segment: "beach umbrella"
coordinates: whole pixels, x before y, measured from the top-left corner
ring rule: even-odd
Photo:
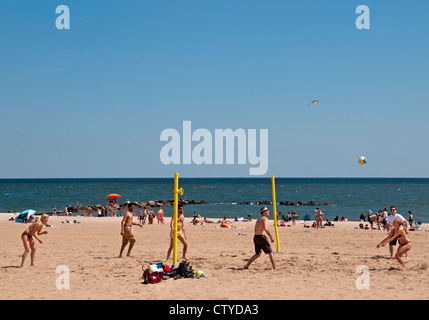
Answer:
[[[116,204],[116,199],[122,197],[118,194],[110,194],[105,198],[107,198],[107,202],[111,203],[112,204]]]
[[[115,194],[110,194],[106,197],[109,198],[117,198],[121,197],[121,195]]]
[[[27,221],[32,215],[33,217],[36,212],[36,210],[31,209],[27,209],[23,211],[17,216],[15,222],[23,222]]]

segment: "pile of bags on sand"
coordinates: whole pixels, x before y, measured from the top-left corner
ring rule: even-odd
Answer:
[[[180,264],[176,264],[171,267],[165,264],[165,262],[161,262],[154,264],[148,265],[150,266],[146,268],[142,267],[143,273],[144,284],[148,284],[148,283],[152,284],[157,283],[170,278],[174,278],[176,279],[181,277],[188,278],[196,278],[195,273],[192,268],[189,262],[184,259]],[[200,274],[199,270],[197,274]],[[198,278],[202,275],[199,275]]]

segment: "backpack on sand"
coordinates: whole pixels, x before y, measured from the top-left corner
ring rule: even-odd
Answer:
[[[186,278],[194,278],[195,273],[192,268],[188,261],[184,260],[179,264],[178,270],[178,274]]]

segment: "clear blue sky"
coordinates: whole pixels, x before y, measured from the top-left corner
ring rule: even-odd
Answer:
[[[0,178],[103,177],[171,177],[176,170],[183,176],[208,177],[249,176],[249,165],[162,165],[159,152],[165,143],[160,141],[160,132],[170,127],[181,131],[183,120],[191,120],[193,129],[269,129],[269,168],[267,174],[282,177],[429,177],[429,111],[428,107],[429,69],[429,1],[357,1],[215,0],[110,1],[44,0],[37,1],[1,0],[0,5],[0,101],[1,114],[0,137]],[[56,7],[63,4],[70,7],[71,30],[59,30],[55,28]],[[370,8],[370,30],[357,30],[355,8],[362,3]],[[360,166],[357,161],[360,154],[369,158],[366,166]],[[307,106],[313,99],[322,100],[318,105]]]

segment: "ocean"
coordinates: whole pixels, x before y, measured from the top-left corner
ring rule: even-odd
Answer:
[[[279,205],[280,202],[301,202],[306,203],[313,201],[318,204],[328,203],[332,205],[318,205],[324,213],[324,219],[343,218],[353,221],[359,221],[360,213],[367,213],[369,209],[374,213],[379,209],[388,208],[392,205],[396,206],[399,212],[408,220],[408,211],[412,211],[415,220],[429,223],[429,179],[425,178],[276,178],[276,193],[277,211],[286,214],[293,209],[302,219],[307,213],[313,219],[316,206],[298,205],[293,206]],[[66,206],[106,204],[106,195],[116,193],[123,196],[117,200],[119,204],[129,201],[141,202],[173,199],[173,178],[124,178],[88,179],[0,179],[0,212],[4,213],[16,211],[18,213],[26,209],[34,209],[39,213],[52,212],[52,206],[62,211]],[[194,211],[205,217],[212,218],[233,217],[244,217],[249,214],[258,218],[260,205],[253,204],[258,201],[272,201],[271,178],[180,178],[178,185],[184,189],[183,199],[192,200],[206,200],[210,204],[185,205],[185,217],[191,217]],[[163,207],[167,216],[172,216],[173,207]]]

